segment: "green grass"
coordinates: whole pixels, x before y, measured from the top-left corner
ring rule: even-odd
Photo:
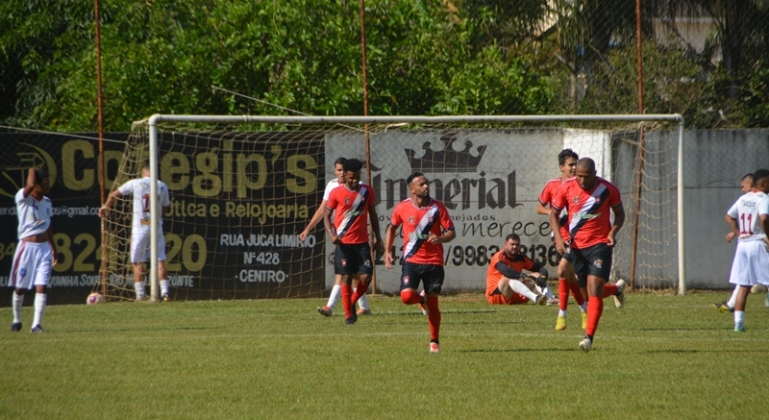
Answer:
[[[28,333],[32,307],[24,307],[24,332],[0,332],[0,419],[116,418],[199,419],[239,418],[342,419],[478,419],[531,418],[642,419],[761,418],[767,413],[769,389],[769,308],[763,307],[763,296],[750,296],[747,312],[747,334],[734,333],[732,314],[720,314],[709,306],[728,294],[694,293],[684,296],[629,294],[625,309],[617,311],[608,299],[592,352],[585,354],[576,348],[582,334],[577,306],[571,305],[569,328],[562,332],[553,331],[557,308],[532,306],[491,307],[478,295],[463,295],[441,299],[443,318],[440,355],[428,354],[428,321],[418,310],[390,297],[371,297],[373,316],[361,317],[355,326],[346,326],[340,313],[329,319],[314,312],[325,300],[222,301],[48,306],[43,324],[50,332],[39,336]],[[0,317],[10,327],[10,308],[1,308]]]

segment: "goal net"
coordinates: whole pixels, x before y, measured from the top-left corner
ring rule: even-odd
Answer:
[[[628,278],[634,257],[636,286],[659,288],[675,287],[679,282],[677,216],[677,166],[679,134],[675,116],[642,116],[583,121],[572,115],[567,123],[554,117],[506,117],[260,117],[162,116],[157,123],[157,177],[170,188],[170,206],[162,222],[172,300],[201,299],[320,297],[333,283],[332,245],[326,242],[322,220],[304,242],[298,237],[320,205],[326,184],[335,179],[333,164],[338,157],[365,159],[370,153],[370,172],[364,169],[361,179],[373,187],[382,231],[387,224],[395,204],[409,196],[405,180],[414,171],[424,172],[430,182],[431,196],[445,203],[456,226],[457,238],[445,246],[446,291],[483,291],[487,264],[510,232],[520,234],[525,254],[548,267],[553,277],[558,260],[547,217],[534,212],[544,183],[559,176],[557,154],[567,147],[596,161],[598,175],[615,183],[620,189],[627,217],[615,250],[612,279]],[[118,200],[106,223],[108,298],[134,298],[129,250],[131,235],[131,196]],[[142,165],[149,160],[150,124],[146,120],[134,124],[113,189],[140,174]],[[376,292],[398,293],[401,267],[386,270],[381,259],[375,263]],[[670,122],[668,130],[646,130],[643,172],[640,177],[638,121]],[[400,255],[401,238],[397,238],[395,256]]]

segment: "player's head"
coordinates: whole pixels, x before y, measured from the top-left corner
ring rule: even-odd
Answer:
[[[407,184],[412,195],[412,197],[427,198],[429,197],[429,182],[423,174],[419,172],[413,172],[407,179]]]
[[[559,168],[561,172],[562,176],[570,177],[574,177],[576,173],[576,168],[577,162],[579,158],[578,154],[571,149],[568,148],[563,150],[558,154],[558,158]]]
[[[39,188],[40,193],[44,195],[50,191],[50,180],[49,175],[47,171],[41,168],[37,168],[34,170],[35,176],[35,180],[36,188]]]
[[[741,185],[741,189],[743,193],[746,193],[752,190],[754,186],[754,181],[753,183],[754,178],[753,173],[748,173],[742,177],[740,184]]]
[[[356,189],[358,184],[360,181],[360,173],[362,166],[362,162],[356,159],[347,159],[343,164],[343,174],[345,183],[349,189]]]
[[[578,161],[576,168],[576,173],[575,175],[578,183],[584,190],[588,190],[592,189],[595,185],[596,179],[596,175],[595,162],[590,158],[583,158]]]
[[[335,160],[334,165],[334,172],[337,178],[337,181],[340,183],[344,182],[343,176],[344,170],[344,163],[348,160],[344,157],[340,157]]]
[[[753,175],[754,185],[756,189],[765,193],[769,193],[769,170],[765,169],[758,169]]]
[[[520,254],[520,237],[517,233],[512,233],[507,235],[505,240],[504,249],[505,253],[508,257],[512,257],[516,256]]]
[[[150,166],[148,162],[147,162],[143,164],[141,174],[142,172],[142,177],[149,177],[151,173],[150,172]]]

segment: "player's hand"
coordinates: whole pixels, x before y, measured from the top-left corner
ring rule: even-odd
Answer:
[[[768,252],[769,250],[769,238],[764,236],[763,241],[767,249]]]
[[[441,243],[440,237],[432,233],[428,236],[428,237],[427,241],[432,244],[437,244]]]
[[[736,235],[734,232],[730,231],[730,232],[726,234],[725,240],[730,243]]]
[[[303,231],[299,234],[299,238],[301,241],[305,241],[309,233],[310,232],[306,231],[307,230]]]
[[[391,253],[390,252],[386,252],[384,258],[384,260],[386,268],[391,269],[393,265],[394,259]]]
[[[103,206],[99,208],[98,213],[99,217],[104,218],[109,214],[109,208]]]
[[[606,236],[608,240],[607,246],[611,248],[615,246],[616,245],[616,241],[615,240],[614,235],[610,234]]]
[[[57,257],[55,252],[53,253],[52,262],[52,267],[57,265],[58,261]]]
[[[330,241],[334,244],[340,244],[341,242],[340,238],[336,235],[335,234],[331,234],[329,237]]]
[[[566,247],[565,242],[561,239],[556,238],[555,240],[555,244],[556,250],[557,251],[559,255],[564,255],[566,252]]]

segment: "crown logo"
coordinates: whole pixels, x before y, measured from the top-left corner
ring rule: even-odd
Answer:
[[[421,158],[417,158],[415,150],[409,149],[405,149],[412,171],[440,173],[453,172],[476,172],[487,146],[477,146],[477,157],[471,154],[473,143],[469,140],[465,142],[465,148],[460,151],[455,150],[453,146],[457,139],[456,133],[448,133],[441,136],[440,139],[444,144],[443,150],[438,151],[432,150],[430,142],[425,142],[422,146],[424,153]]]

